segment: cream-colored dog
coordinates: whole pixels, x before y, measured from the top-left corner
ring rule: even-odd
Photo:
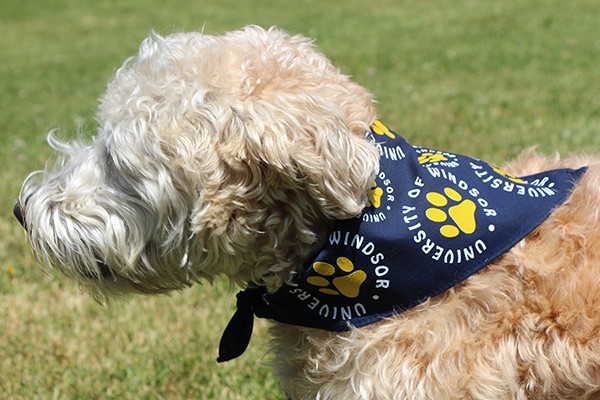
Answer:
[[[187,32],[164,37],[153,35],[142,43],[139,54],[124,63],[102,97],[98,115],[99,131],[92,143],[61,143],[50,134],[50,144],[65,155],[56,168],[32,175],[25,183],[15,213],[27,229],[34,252],[42,263],[79,282],[99,300],[125,293],[165,293],[222,275],[239,284],[273,293],[293,281],[323,246],[338,221],[351,220],[380,199],[373,187],[383,155],[379,142],[397,135],[378,122],[371,133],[376,114],[371,94],[342,74],[304,37],[290,36],[280,30],[249,27],[220,37]],[[600,399],[600,157],[584,156],[563,160],[527,153],[505,168],[519,177],[557,168],[588,166],[567,199],[543,223],[501,256],[447,291],[402,308],[369,325],[341,332],[274,322],[272,328],[276,368],[286,393],[294,399]],[[311,281],[323,296],[354,297],[366,276],[356,275],[327,288],[332,266],[324,262],[315,269],[322,276]],[[354,266],[344,257],[335,265],[350,274]],[[451,158],[450,154],[420,151],[422,156]],[[438,195],[430,203],[441,210],[445,203]],[[446,197],[459,202],[458,190],[445,192]],[[442,223],[443,210],[427,216]],[[454,236],[474,229],[459,225]],[[473,197],[471,210],[480,206]],[[521,181],[505,173],[506,180]]]

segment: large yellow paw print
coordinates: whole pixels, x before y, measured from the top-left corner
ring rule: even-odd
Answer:
[[[448,161],[448,158],[444,156],[445,155],[438,153],[426,152],[421,154],[418,158],[419,163],[422,165],[428,163],[432,163],[444,161]]]
[[[315,286],[320,287],[319,291],[325,294],[334,295],[342,295],[349,298],[356,298],[359,294],[361,285],[366,280],[366,273],[361,270],[356,270],[352,261],[345,257],[340,257],[336,259],[337,268],[346,274],[330,279],[336,272],[336,267],[326,262],[317,262],[313,264],[313,269],[320,275],[307,278],[308,283]]]
[[[395,137],[394,133],[391,132],[387,126],[386,126],[378,120],[375,120],[373,124],[371,126],[372,131],[377,134],[383,136],[387,136],[392,139],[396,138]]]
[[[426,215],[429,220],[439,223],[444,223],[448,221],[448,215],[451,220],[449,223],[445,224],[440,227],[440,233],[447,238],[452,238],[458,236],[461,232],[465,234],[472,234],[476,229],[476,223],[475,216],[476,204],[472,201],[468,199],[463,200],[462,195],[452,188],[444,188],[444,194],[436,192],[431,192],[426,195],[428,202],[435,207],[427,208]],[[453,201],[455,205],[448,207],[446,212],[443,208],[448,206]]]
[[[517,177],[511,173],[503,170],[499,168],[492,165],[492,169],[497,173],[511,181],[520,184],[527,184],[528,182]]]
[[[374,185],[370,190],[368,194],[369,201],[367,205],[368,206],[372,206],[375,208],[379,208],[381,205],[381,199],[384,192],[382,188],[377,186],[376,182],[374,182]]]

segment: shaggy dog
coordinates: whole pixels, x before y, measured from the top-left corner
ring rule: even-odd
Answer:
[[[124,62],[99,103],[99,133],[91,143],[62,143],[50,134],[49,143],[64,155],[56,168],[33,175],[25,181],[15,213],[27,231],[34,251],[41,262],[80,283],[99,300],[126,293],[156,294],[182,289],[199,281],[225,276],[242,287],[261,288],[270,295],[293,281],[325,243],[336,222],[355,219],[365,208],[381,200],[373,187],[383,155],[379,141],[397,136],[376,120],[372,94],[343,75],[303,36],[290,36],[280,30],[250,27],[221,36],[184,32],[164,37],[155,34],[143,42],[138,55]],[[287,395],[294,399],[600,399],[600,157],[584,156],[565,159],[543,157],[530,152],[505,167],[519,177],[553,169],[588,167],[565,200],[543,223],[492,262],[442,293],[428,297],[369,325],[337,331],[273,322],[272,329],[275,365]],[[324,294],[335,294],[335,288],[325,288],[331,265],[320,263],[320,279],[312,281]],[[346,287],[342,280],[336,287],[350,298],[366,277],[354,275]],[[338,259],[338,266],[348,272],[353,268],[347,259]],[[457,191],[446,191],[448,198],[457,197]],[[526,183],[507,173],[506,179]],[[443,205],[438,195],[431,204]]]

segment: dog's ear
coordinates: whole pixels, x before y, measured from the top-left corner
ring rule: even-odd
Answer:
[[[224,134],[229,153],[223,159],[234,165],[236,160],[245,161],[251,166],[262,165],[268,174],[276,174],[279,185],[308,192],[326,216],[333,219],[349,218],[358,214],[364,206],[378,166],[378,153],[365,137],[375,117],[372,95],[344,75],[316,48],[311,40],[299,35],[293,36],[274,28],[267,30],[257,27],[247,27],[242,31],[230,34],[235,49],[233,58],[237,57],[239,90],[235,97],[239,100],[231,104],[232,116]]]
[[[344,219],[358,215],[364,206],[378,166],[379,156],[375,148],[366,138],[367,123],[351,128],[346,114],[338,107],[320,96],[301,92],[285,93],[279,92],[272,97],[264,94],[260,100],[255,100],[238,112],[234,112],[229,124],[224,131],[226,138],[220,148],[222,158],[234,169],[260,166],[261,179],[268,177],[266,184],[277,185],[287,190],[305,191],[318,205],[323,213],[331,219]]]

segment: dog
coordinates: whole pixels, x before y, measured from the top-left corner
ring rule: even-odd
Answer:
[[[26,178],[14,212],[25,229],[39,263],[74,280],[100,301],[131,293],[155,294],[170,292],[224,275],[245,290],[238,294],[238,308],[222,339],[220,362],[241,355],[249,339],[254,314],[272,319],[274,366],[287,396],[295,399],[600,399],[600,160],[599,156],[547,157],[529,151],[502,168],[459,155],[410,145],[377,118],[372,95],[338,70],[307,37],[251,26],[218,37],[200,33],[152,34],[116,73],[99,102],[98,133],[92,141],[62,142],[50,133],[49,144],[63,155],[57,165]],[[476,230],[492,236],[501,231],[498,215],[512,209],[520,212],[504,230],[521,233],[496,245],[486,236],[472,240]],[[403,243],[382,245],[364,237],[361,229],[385,225],[386,229],[405,236]],[[378,308],[396,270],[402,284],[385,307]],[[444,182],[440,188],[430,190],[426,178]],[[457,248],[448,249],[453,238],[464,240]],[[329,249],[345,242],[345,249]],[[455,168],[471,179],[454,174]]]

